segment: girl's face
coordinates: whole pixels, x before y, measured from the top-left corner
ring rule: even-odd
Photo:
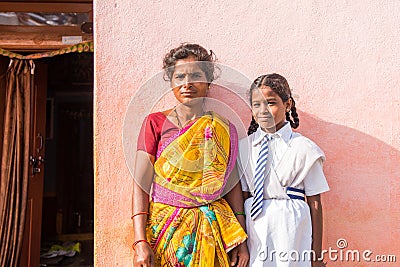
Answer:
[[[200,97],[207,97],[208,86],[207,79],[205,73],[199,66],[196,62],[196,58],[192,56],[184,59],[177,60],[173,74],[171,80],[171,85],[174,94],[177,100],[182,103],[185,104],[191,103],[193,99]]]
[[[270,87],[266,86],[260,86],[262,87],[252,90],[252,102],[251,104],[253,116],[256,122],[257,122],[263,131],[267,132],[272,133],[280,129],[284,126],[286,119],[286,112],[290,110],[292,102],[290,98],[287,102],[283,102],[279,95],[274,92]]]

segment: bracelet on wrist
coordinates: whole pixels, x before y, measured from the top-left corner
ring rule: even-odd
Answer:
[[[241,215],[246,216],[245,212],[234,212],[234,215]]]
[[[135,216],[140,215],[149,215],[149,213],[147,212],[139,212],[131,216],[131,218],[132,220]]]
[[[139,243],[144,242],[148,244],[150,243],[148,241],[144,239],[141,239],[136,241],[132,244],[132,249],[135,250],[135,246]]]

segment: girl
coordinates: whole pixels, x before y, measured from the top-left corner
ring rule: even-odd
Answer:
[[[325,156],[318,146],[314,142],[298,133],[292,132],[292,128],[298,128],[299,120],[291,90],[285,78],[278,74],[270,74],[258,77],[253,83],[250,89],[250,100],[253,118],[248,131],[249,136],[239,141],[239,149],[238,166],[245,198],[246,227],[248,234],[248,246],[250,253],[250,266],[312,266],[324,266],[323,262],[319,258],[321,253],[322,237],[322,208],[320,198],[320,194],[329,190],[328,186],[322,167]]]

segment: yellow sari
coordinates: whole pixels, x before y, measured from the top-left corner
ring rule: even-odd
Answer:
[[[236,160],[237,150],[237,136],[235,127],[215,113],[208,113],[179,131],[177,135],[170,138],[157,153],[157,159],[154,165],[155,175],[153,183],[152,201],[150,205],[150,214],[147,227],[147,237],[155,253],[155,266],[174,266],[209,267],[217,263],[221,266],[229,266],[228,251],[246,240],[247,236],[234,215],[229,205],[221,196],[225,185]]]

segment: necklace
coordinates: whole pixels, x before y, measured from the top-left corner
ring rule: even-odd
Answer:
[[[182,126],[181,122],[179,118],[179,116],[176,110],[176,107],[174,107],[174,112],[176,116],[176,118],[179,128],[182,128]]]
[[[173,109],[173,110],[175,114],[176,119],[179,127],[180,128],[182,129],[183,128],[183,124],[181,122],[179,118],[178,112],[177,111],[175,106]],[[189,122],[194,120],[193,119],[200,117],[204,115],[204,110],[200,116],[196,116],[196,117],[188,121],[186,121],[184,125],[185,125]]]

